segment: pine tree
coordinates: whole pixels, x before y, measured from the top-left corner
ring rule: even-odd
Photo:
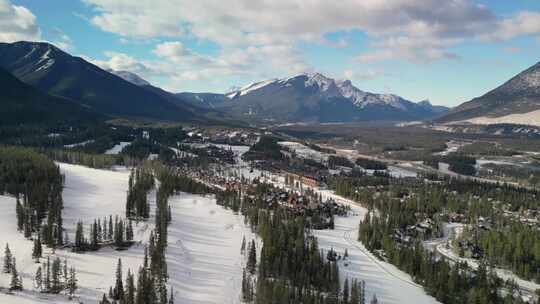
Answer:
[[[248,271],[252,274],[254,274],[255,273],[257,260],[256,255],[256,247],[255,242],[253,239],[249,248],[249,252],[247,264],[246,266]]]
[[[133,229],[132,221],[130,219],[126,230],[126,237],[127,241],[133,241],[134,234]]]
[[[94,250],[98,250],[99,246],[98,245],[99,240],[98,233],[98,227],[97,222],[95,219],[91,230],[91,240],[90,245],[93,251]]]
[[[39,291],[41,291],[43,287],[42,273],[42,269],[41,266],[38,266],[34,279],[36,289]]]
[[[246,245],[246,240],[244,235],[243,237],[240,250],[241,254],[244,254],[245,253]]]
[[[16,205],[16,211],[17,223],[17,227],[18,231],[23,231],[24,226],[25,222],[25,212],[23,207],[20,202],[19,198],[17,196]]]
[[[362,281],[361,284],[361,290],[360,294],[361,304],[365,304],[366,302],[365,284],[365,281]]]
[[[351,291],[350,302],[352,304],[360,304],[359,285],[358,281],[355,279],[352,283]]]
[[[108,234],[107,238],[110,240],[113,240],[113,235],[114,231],[113,224],[112,215],[110,215],[109,218]]]
[[[349,302],[349,281],[347,277],[344,283],[343,292],[343,304],[348,304]]]
[[[64,288],[68,289],[69,287],[69,274],[68,270],[67,259],[64,259],[62,272],[64,285]]]
[[[50,257],[47,257],[46,268],[46,270],[44,282],[44,288],[46,292],[50,292],[51,290],[51,276],[50,261]]]
[[[124,304],[135,304],[135,292],[136,292],[135,288],[135,284],[133,275],[129,269],[128,270],[126,281],[126,290],[124,300]]]
[[[110,303],[107,298],[106,294],[104,292],[102,299],[99,303],[100,304],[110,304]]]
[[[78,282],[76,276],[76,272],[75,268],[71,267],[69,273],[68,286],[68,290],[70,297],[71,298],[78,287]]]
[[[53,293],[58,293],[62,290],[62,286],[60,278],[61,278],[61,259],[57,258],[53,260],[53,261],[51,269],[51,288],[50,292]]]
[[[84,251],[86,246],[84,236],[84,230],[82,221],[78,221],[76,228],[75,239],[75,243],[73,249],[73,251],[78,252]]]
[[[6,244],[4,256],[3,272],[5,273],[9,273],[11,272],[12,264],[13,257],[9,247],[9,244]]]
[[[32,255],[33,259],[35,259],[36,263],[39,263],[39,261],[42,256],[42,248],[41,239],[38,232],[38,235],[36,239],[34,241],[34,245]]]
[[[113,292],[113,299],[118,300],[119,300],[123,299],[125,295],[124,292],[122,274],[122,264],[121,259],[118,259],[118,261],[116,271],[116,279],[115,286]]]
[[[23,289],[22,285],[22,281],[21,278],[18,273],[16,265],[16,261],[14,257],[12,260],[11,271],[10,291],[11,290],[21,290]]]
[[[168,304],[174,304],[174,290],[172,286],[171,288],[170,295],[169,299]]]

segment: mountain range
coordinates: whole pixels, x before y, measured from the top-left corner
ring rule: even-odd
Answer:
[[[72,113],[72,117],[119,117],[200,123],[210,123],[241,120],[252,122],[280,123],[295,122],[318,122],[391,121],[432,121],[436,123],[453,124],[461,123],[476,124],[523,124],[540,126],[540,63],[535,64],[492,91],[450,110],[442,106],[434,106],[428,101],[413,102],[396,95],[373,93],[359,89],[349,80],[335,80],[318,73],[307,73],[280,79],[272,79],[253,83],[224,94],[212,93],[172,93],[155,86],[137,75],[128,71],[105,70],[79,57],[73,56],[48,43],[38,42],[18,42],[14,43],[0,43],[0,86],[7,89],[0,93],[4,113],[20,113],[24,109],[29,113],[26,117],[33,117],[42,112],[43,120],[59,116],[47,110],[53,109],[58,113]],[[20,106],[13,103],[20,94]],[[31,107],[33,99],[36,107]]]
[[[539,62],[515,76],[500,86],[479,97],[473,99],[458,106],[445,115],[434,121],[438,123],[452,123],[493,124],[504,123],[533,125],[540,126],[540,62]]]
[[[96,112],[113,117],[145,118],[172,121],[203,121],[208,120],[205,116],[207,110],[197,108],[185,102],[170,102],[178,99],[173,94],[143,87],[148,83],[139,78],[128,77],[133,75],[120,72],[119,76],[102,69],[79,57],[73,56],[48,43],[36,42],[17,42],[15,43],[0,43],[0,67],[8,71],[23,82],[51,95],[63,97]],[[135,79],[140,82],[134,85]]]
[[[379,94],[363,91],[354,86],[350,80],[338,81],[318,73],[308,73],[282,79],[274,79],[253,83],[223,95],[206,93],[182,93],[178,94],[182,99],[203,107],[221,110],[237,118],[250,120],[284,122],[344,122],[378,120],[423,120],[433,118],[445,113],[449,108],[433,105],[427,101],[416,103],[392,94]]]

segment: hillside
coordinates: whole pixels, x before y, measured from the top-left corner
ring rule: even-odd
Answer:
[[[461,122],[468,122],[482,124],[505,123],[528,124],[540,125],[540,116],[537,114],[540,109],[540,62],[520,73],[500,86],[479,97],[473,99],[460,105],[436,121],[440,123]]]
[[[177,121],[191,121],[205,113],[194,113],[191,109],[173,104],[157,94],[133,84],[90,63],[81,58],[72,56],[47,43],[29,42],[17,42],[12,44],[0,43],[0,67],[4,68],[24,82],[51,94],[61,96],[77,102],[98,112],[113,116],[146,118]]]
[[[105,117],[64,98],[51,96],[36,89],[22,82],[5,70],[0,69],[0,86],[2,89],[0,92],[0,125],[40,124],[44,123],[65,122],[74,122],[95,121]]]

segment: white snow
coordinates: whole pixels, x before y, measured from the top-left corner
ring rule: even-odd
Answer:
[[[271,79],[269,80],[263,81],[249,84],[235,91],[226,94],[226,97],[231,98],[231,99],[238,96],[242,96],[247,94],[250,92],[261,88],[277,81],[277,79]]]
[[[537,110],[525,113],[513,114],[497,117],[488,117],[484,116],[470,119],[464,121],[454,122],[454,124],[462,123],[466,122],[474,124],[484,125],[495,124],[501,124],[505,123],[510,124],[521,124],[535,126],[540,126],[540,110]]]
[[[302,144],[297,142],[287,141],[281,141],[283,142],[278,142],[278,144],[284,147],[286,147],[292,150],[296,153],[298,157],[309,159],[312,159],[320,162],[324,162],[328,160],[328,155],[325,153],[320,152],[306,146]]]
[[[167,251],[168,272],[171,277],[168,282],[173,285],[176,292],[175,298],[178,303],[187,304],[212,303],[219,304],[240,303],[241,286],[243,267],[245,266],[244,257],[239,253],[243,237],[249,242],[254,236],[248,227],[244,225],[242,216],[234,213],[216,204],[213,196],[201,197],[203,196],[182,193],[169,199],[172,210],[172,221],[169,227],[169,245]]]
[[[105,154],[110,155],[114,155],[118,154],[127,146],[131,144],[131,142],[119,142],[121,143],[117,144],[113,147],[105,152]]]
[[[170,275],[169,284],[173,286],[177,303],[197,304],[202,303],[240,303],[242,273],[245,258],[239,253],[243,235],[248,241],[255,237],[249,228],[244,225],[242,217],[215,204],[213,196],[206,197],[182,193],[170,198],[173,219],[169,227],[169,245],[167,251],[168,270]],[[62,172],[67,177],[63,195],[65,208],[63,212],[64,226],[73,241],[76,222],[80,219],[84,221],[86,233],[90,223],[94,218],[124,214],[125,203],[129,172],[126,168],[120,168],[116,171],[92,169],[81,166],[59,163]],[[97,303],[99,298],[114,282],[114,272],[118,258],[122,259],[125,277],[128,268],[136,272],[143,261],[144,246],[154,225],[153,213],[147,222],[134,223],[135,237],[136,244],[124,251],[117,251],[111,248],[103,248],[97,252],[78,254],[65,250],[57,250],[54,255],[46,248],[44,254],[64,258],[77,269],[79,288],[76,299],[88,303]],[[4,290],[0,290],[0,303],[13,304],[54,303],[71,303],[65,295],[49,295],[36,292],[32,287],[33,277],[38,265],[31,260],[32,241],[26,240],[21,233],[16,231],[15,198],[0,195],[0,229],[2,237],[0,241],[0,250],[8,243],[17,260],[18,269],[23,276],[24,291],[11,295],[6,294]],[[0,273],[0,286],[8,286],[10,275]],[[155,210],[155,190],[148,195],[152,210]]]
[[[72,148],[80,146],[83,146],[90,143],[94,142],[94,140],[89,140],[82,142],[68,145],[64,145],[64,148]]]
[[[379,260],[370,253],[361,243],[357,241],[358,233],[358,225],[360,221],[366,214],[366,209],[350,203],[353,215],[346,217],[335,217],[335,230],[318,230],[313,232],[318,239],[320,247],[326,251],[332,248],[342,256],[346,248],[349,256],[345,261],[339,261],[340,278],[343,285],[345,278],[362,280],[366,282],[366,292],[368,301],[375,293],[380,303],[391,304],[416,304],[439,303],[432,297],[427,295],[421,286],[413,282],[410,276],[388,263]],[[339,202],[346,203],[342,198]],[[348,266],[344,266],[347,262]]]

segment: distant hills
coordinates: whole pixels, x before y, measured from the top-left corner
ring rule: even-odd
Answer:
[[[111,116],[142,118],[176,121],[205,121],[206,111],[201,111],[185,103],[172,103],[165,95],[132,83],[140,80],[122,72],[118,76],[102,69],[78,57],[71,56],[51,44],[38,42],[17,42],[15,43],[0,43],[0,67],[5,69],[22,81],[52,95],[63,97],[91,109],[96,112]]]
[[[221,110],[237,118],[251,120],[283,122],[345,122],[379,120],[405,121],[430,119],[445,113],[448,109],[446,107],[434,106],[427,101],[414,103],[396,95],[388,94],[379,94],[362,91],[353,85],[349,80],[337,81],[318,73],[312,74],[303,74],[283,79],[273,79],[251,84],[223,95],[206,93],[184,93],[176,94],[184,100],[203,107]]]
[[[458,106],[445,115],[436,120],[437,123],[455,123],[490,124],[519,124],[540,126],[540,62],[520,73],[500,86],[479,97],[473,99]]]
[[[76,123],[98,121],[104,119],[104,116],[96,113],[91,110],[71,101],[61,97],[51,96],[19,80],[8,72],[0,68],[0,100],[0,126],[27,124],[37,125],[41,124]]]

